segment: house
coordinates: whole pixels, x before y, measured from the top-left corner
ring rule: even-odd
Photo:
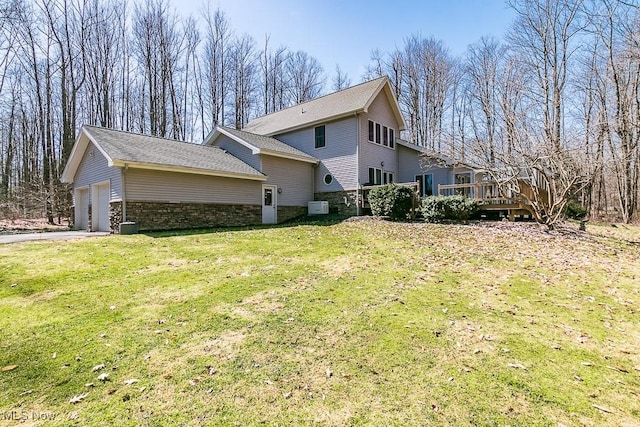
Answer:
[[[454,172],[454,165],[432,165],[425,171],[423,148],[398,138],[405,127],[404,119],[387,77],[382,77],[252,120],[241,130],[218,126],[200,145],[85,125],[80,132],[62,176],[62,181],[73,184],[74,228],[118,232],[122,222],[134,222],[139,230],[150,230],[279,223],[306,213],[309,201],[327,201],[331,210],[344,215],[359,215],[364,207],[362,187],[396,182],[420,182],[422,195],[436,194],[437,185],[473,182],[474,176],[469,170]]]

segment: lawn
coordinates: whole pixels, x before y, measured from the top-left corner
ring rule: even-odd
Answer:
[[[458,425],[640,426],[640,227],[589,225],[587,233],[545,233],[533,224],[439,225],[395,223],[371,220],[334,223],[303,223],[280,227],[105,237],[67,242],[33,242],[0,246],[0,425],[25,424],[155,426],[192,425]]]

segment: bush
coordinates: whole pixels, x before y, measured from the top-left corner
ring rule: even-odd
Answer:
[[[579,203],[572,200],[567,203],[565,207],[565,217],[576,220],[582,220],[586,217],[587,213],[586,209]]]
[[[467,220],[479,210],[478,202],[460,195],[453,196],[430,196],[422,200],[421,210],[425,221],[434,223],[446,220]]]
[[[373,188],[369,192],[368,199],[373,216],[388,216],[395,220],[406,219],[409,215],[411,209],[413,205],[414,192],[412,188],[395,184],[389,184]]]

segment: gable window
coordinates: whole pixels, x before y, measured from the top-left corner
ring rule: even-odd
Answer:
[[[330,174],[326,174],[324,177],[324,181],[325,185],[331,185],[333,181],[333,176]]]
[[[369,142],[377,144],[393,149],[395,148],[395,132],[393,128],[386,126],[371,120],[368,120],[368,140]]]
[[[326,144],[325,137],[325,126],[323,125],[321,126],[315,127],[315,147],[316,149],[320,148],[324,148]]]
[[[433,196],[433,174],[426,174],[424,175],[415,175],[415,181],[419,182],[420,190],[420,196],[422,197]]]

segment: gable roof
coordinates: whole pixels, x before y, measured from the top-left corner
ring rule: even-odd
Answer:
[[[358,113],[367,112],[369,107],[380,92],[385,92],[395,117],[400,126],[400,130],[404,130],[406,126],[398,104],[392,92],[388,77],[386,76],[347,88],[283,110],[257,118],[250,122],[242,129],[255,134],[271,136],[286,132],[345,117]]]
[[[462,167],[472,169],[478,169],[464,162],[456,161],[448,156],[428,149],[426,147],[419,145],[413,143],[396,137],[396,144],[403,147],[419,152],[423,158],[429,158],[433,160],[437,164],[444,167]]]
[[[258,180],[266,180],[266,176],[237,158],[216,147],[201,145],[145,135],[85,125],[81,130],[62,175],[62,182],[72,183],[76,173],[89,142],[93,143],[108,161],[108,165],[112,167],[129,167],[231,177]]]
[[[314,164],[320,163],[318,159],[300,150],[278,140],[274,138],[255,134],[248,132],[219,126],[205,139],[205,144],[211,145],[220,135],[225,135],[230,138],[251,150],[253,154],[263,154],[297,160]]]

